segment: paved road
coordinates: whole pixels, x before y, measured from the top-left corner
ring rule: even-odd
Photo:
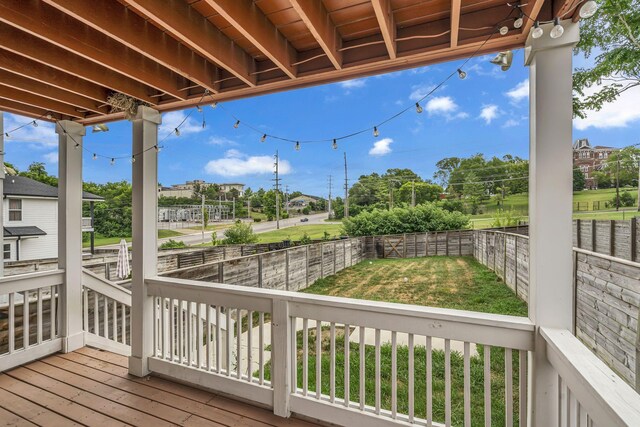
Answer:
[[[280,229],[300,225],[323,224],[328,217],[327,213],[316,214],[291,218],[280,221]],[[170,239],[177,241],[181,241],[188,245],[199,244],[203,242],[201,231],[189,230],[188,234],[166,238],[158,239],[158,245]],[[266,221],[268,222],[251,223],[255,233],[261,233],[276,230],[276,221]],[[212,231],[205,231],[204,236],[204,241],[208,244],[211,240]],[[228,227],[216,230],[218,238],[222,237],[226,229],[233,225],[230,223]],[[100,248],[113,248],[117,249],[120,245],[108,245],[104,246],[100,246]],[[308,222],[301,223],[300,219],[304,217],[309,218]]]

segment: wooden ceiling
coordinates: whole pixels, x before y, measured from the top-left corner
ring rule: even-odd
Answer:
[[[162,111],[176,110],[203,103],[229,100],[382,73],[466,57],[478,49],[500,24],[510,27],[507,35],[494,35],[477,53],[485,53],[523,46],[532,22],[526,19],[523,28],[515,29],[512,24],[519,13],[501,0],[48,0],[1,0],[0,5],[0,109],[44,120],[70,119],[87,124],[122,119],[123,113],[113,112],[105,100],[114,93],[122,93]],[[524,0],[522,9],[535,19],[546,20],[559,16],[571,17],[579,0]]]

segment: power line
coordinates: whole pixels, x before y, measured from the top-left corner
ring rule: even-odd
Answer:
[[[279,194],[279,185],[280,179],[278,174],[279,172],[279,158],[278,151],[276,150],[274,167],[275,167],[274,173],[275,175],[275,201],[276,207],[275,205],[276,219],[276,228],[279,229],[281,224],[279,223],[280,217]]]

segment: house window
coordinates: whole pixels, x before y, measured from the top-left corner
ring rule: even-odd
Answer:
[[[11,245],[9,244],[4,244],[3,247],[3,258],[4,260],[8,260],[11,259]]]
[[[9,199],[9,221],[21,221],[22,219],[22,200],[20,199]]]

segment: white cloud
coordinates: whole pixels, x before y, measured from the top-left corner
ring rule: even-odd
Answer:
[[[497,105],[490,104],[483,107],[479,116],[479,118],[480,118],[484,119],[486,124],[490,124],[494,119],[498,117],[499,113],[499,109]]]
[[[517,126],[520,124],[519,121],[516,120],[512,118],[510,118],[501,126],[504,128],[508,128]]]
[[[373,147],[369,151],[369,155],[378,157],[386,155],[392,152],[392,150],[390,146],[394,139],[388,138],[384,138],[374,142]]]
[[[638,101],[640,98],[640,86],[636,86],[622,93],[615,101],[605,104],[600,111],[586,111],[587,119],[576,118],[573,123],[575,128],[579,130],[585,130],[591,127],[600,129],[617,128],[626,127],[632,122],[640,120],[640,111]],[[602,86],[595,85],[585,90],[585,96],[591,95],[600,89]]]
[[[365,87],[366,83],[365,79],[353,79],[351,80],[344,81],[339,83],[342,88],[347,90]]]
[[[38,149],[50,149],[58,146],[58,137],[56,133],[54,124],[42,121],[38,121],[38,126],[35,127],[30,124],[35,119],[8,113],[4,113],[4,132],[10,132],[9,138],[5,138],[5,143],[11,143],[12,141],[29,143],[31,147]],[[13,132],[11,131],[21,126],[21,128]]]
[[[208,140],[208,144],[212,145],[221,146],[225,145],[234,146],[239,145],[234,141],[225,137],[219,136],[211,136]]]
[[[519,83],[513,88],[505,93],[506,96],[510,98],[514,102],[518,102],[529,97],[529,79],[525,79],[525,80]]]
[[[444,96],[440,97],[436,97],[429,100],[426,105],[426,110],[431,114],[446,114],[455,112],[458,108],[458,106],[452,98],[448,96]]]
[[[202,126],[202,122],[194,116],[196,114],[192,113],[188,118],[184,111],[175,111],[167,113],[162,116],[162,123],[159,128],[159,137],[162,138],[171,133],[179,126],[179,131],[181,135],[196,133],[206,130]]]
[[[45,163],[52,164],[57,164],[58,162],[58,152],[56,151],[52,152],[50,152],[43,155],[43,160],[44,158]]]
[[[410,100],[415,102],[419,101],[432,91],[435,87],[435,85],[427,84],[423,84],[419,85],[414,85],[411,87],[412,91],[409,96]]]
[[[223,158],[212,160],[207,163],[205,167],[206,174],[217,175],[227,177],[235,177],[260,174],[272,174],[274,170],[274,159],[270,156],[250,156],[235,149],[230,149],[225,154]],[[284,175],[290,173],[292,169],[291,164],[286,160],[280,159],[279,164],[279,174]]]

